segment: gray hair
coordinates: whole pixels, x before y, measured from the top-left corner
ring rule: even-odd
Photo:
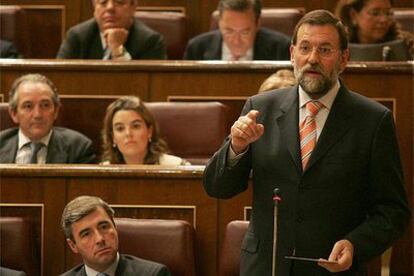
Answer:
[[[55,107],[59,107],[60,105],[60,101],[58,92],[56,87],[51,80],[46,77],[46,76],[39,74],[28,74],[20,77],[14,81],[11,88],[9,92],[9,105],[11,110],[15,112],[17,111],[18,97],[19,96],[17,92],[17,90],[21,84],[29,82],[46,84],[51,90],[53,92],[52,99],[53,102]]]
[[[62,215],[61,222],[61,226],[64,232],[65,237],[73,240],[72,224],[80,220],[84,217],[95,211],[99,207],[103,208],[110,218],[115,225],[113,217],[115,212],[108,204],[99,197],[91,196],[79,196],[68,203],[64,209]]]
[[[252,7],[255,14],[256,21],[260,18],[261,12],[261,0],[220,0],[218,5],[219,17],[221,18],[224,11],[226,10],[237,11],[241,12],[249,10]]]

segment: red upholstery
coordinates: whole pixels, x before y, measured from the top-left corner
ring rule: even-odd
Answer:
[[[186,18],[185,14],[178,12],[152,11],[135,11],[135,17],[136,17],[145,24],[163,35],[165,40],[167,51],[168,59],[182,59],[183,54],[186,46],[187,41]]]
[[[228,110],[226,106],[218,102],[193,102],[189,103],[177,102],[147,102],[146,105],[155,118],[159,126],[161,135],[166,141],[172,154],[184,158],[194,165],[202,165],[206,164],[208,160],[220,146],[228,133],[227,126],[227,114]],[[67,97],[61,97],[62,107],[55,125],[66,127],[76,130],[84,134],[93,141],[95,152],[99,153],[101,148],[101,139],[100,135],[103,120],[106,108],[117,97],[84,97],[69,96]],[[0,131],[16,125],[12,121],[7,110],[8,103],[0,103]],[[73,120],[73,114],[76,114],[77,120]]]
[[[261,26],[283,33],[289,36],[292,36],[293,30],[297,23],[302,17],[305,13],[305,8],[264,8],[262,10],[260,22],[261,22]],[[212,30],[217,28],[218,26],[219,13],[217,9],[211,14],[210,29]]]
[[[24,9],[19,6],[7,5],[0,5],[0,38],[6,40],[13,42],[17,48],[20,53],[25,57],[30,57],[31,55],[30,42],[27,34],[25,13]]]
[[[120,242],[120,252],[126,254],[132,255],[164,264],[168,267],[173,276],[191,276],[196,275],[195,264],[195,256],[194,245],[195,233],[194,229],[188,222],[179,220],[134,219],[122,218],[116,218],[115,222],[118,230]]]
[[[225,105],[217,102],[195,102],[191,103],[175,102],[147,102],[146,106],[154,116],[160,128],[161,136],[165,138],[172,153],[186,159],[194,165],[206,164],[208,160],[221,145],[227,133],[227,109]]]
[[[238,276],[240,269],[240,259],[241,247],[243,239],[248,229],[249,221],[244,221],[236,220],[229,223],[226,228],[224,239],[221,249],[219,263],[218,276]],[[368,267],[368,275],[371,276],[380,275],[381,269],[381,257],[377,257],[369,262]]]
[[[0,103],[0,131],[9,128],[14,127],[16,126],[9,115],[8,110],[8,103],[3,103]]]
[[[402,27],[402,29],[408,31],[412,33],[414,33],[414,9],[407,8],[403,8],[397,9],[399,8],[395,8],[394,10],[393,8],[394,15],[394,19],[400,23]]]
[[[34,239],[33,230],[31,224],[27,219],[20,217],[0,217],[0,246],[1,250],[0,255],[0,265],[11,269],[23,271],[29,276],[36,275],[40,275],[40,256],[37,256],[36,243]]]
[[[249,221],[244,221],[236,220],[229,223],[226,228],[224,239],[221,249],[219,263],[218,276],[238,276],[240,269],[240,261],[241,245],[246,232],[247,232]]]

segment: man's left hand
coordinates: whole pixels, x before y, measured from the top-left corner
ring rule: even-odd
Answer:
[[[348,270],[352,265],[353,260],[354,248],[351,242],[347,240],[341,240],[336,242],[328,259],[328,261],[334,262],[336,263],[327,263],[322,261],[326,259],[321,259],[321,261],[317,264],[331,272],[339,272]]]

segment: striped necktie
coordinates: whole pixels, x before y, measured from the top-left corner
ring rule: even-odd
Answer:
[[[320,110],[324,105],[317,101],[310,101],[306,104],[306,108],[309,113],[305,118],[300,125],[299,131],[300,135],[301,154],[302,166],[304,171],[306,167],[316,143],[316,126],[315,117]]]

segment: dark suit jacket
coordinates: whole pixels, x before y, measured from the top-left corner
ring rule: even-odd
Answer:
[[[4,40],[0,40],[0,58],[20,58],[21,56],[13,43],[9,41]]]
[[[95,156],[92,149],[92,141],[82,134],[76,131],[60,127],[54,127],[52,135],[49,142],[47,155],[46,159],[46,163],[95,163]],[[14,163],[17,152],[18,142],[18,128],[11,128],[0,132],[0,163]]]
[[[128,275],[141,276],[170,276],[170,272],[166,266],[161,264],[128,255],[120,254],[120,260],[116,272],[116,276],[124,276]],[[61,275],[62,276],[86,276],[84,264],[82,264]]]
[[[290,60],[290,40],[286,35],[264,28],[260,28],[257,33],[255,38],[253,60]],[[219,30],[213,31],[201,34],[191,39],[187,45],[184,55],[184,60],[221,60],[222,54],[222,37]]]
[[[102,59],[104,55],[99,29],[96,20],[92,18],[73,27],[67,32],[67,36],[65,40],[61,45],[56,58],[77,59]],[[166,51],[163,36],[148,27],[136,19],[134,19],[134,23],[129,30],[128,38],[124,46],[133,59],[166,59]]]
[[[292,254],[294,249],[297,256],[328,258],[335,242],[342,239],[351,241],[355,249],[352,269],[337,275],[364,275],[365,271],[364,263],[372,257],[380,254],[400,236],[406,227],[410,216],[410,211],[404,189],[403,176],[392,113],[383,106],[356,93],[350,92],[342,85],[335,100],[306,170],[303,172],[300,159],[298,105],[298,87],[283,89],[254,96],[248,99],[243,110],[243,115],[253,108],[259,111],[258,122],[264,124],[265,131],[262,137],[250,146],[248,151],[233,169],[226,165],[226,156],[230,140],[225,141],[223,146],[208,163],[204,173],[204,187],[209,195],[221,198],[229,198],[247,189],[250,170],[252,169],[253,183],[253,208],[249,228],[242,245],[241,264],[241,275],[255,276],[271,275],[271,265],[273,230],[273,205],[272,195],[274,187],[280,188],[281,201],[279,205],[278,226],[277,275],[331,275],[328,271],[312,263],[288,260],[283,257]]]

